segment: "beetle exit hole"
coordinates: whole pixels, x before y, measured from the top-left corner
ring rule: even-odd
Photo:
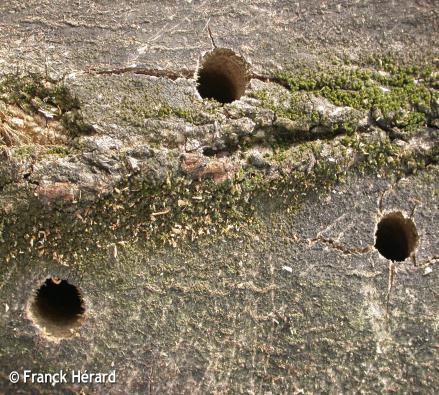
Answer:
[[[197,73],[198,91],[202,98],[214,99],[221,103],[229,103],[239,99],[245,92],[249,79],[249,67],[245,60],[229,49],[221,48],[217,48],[204,56]]]
[[[85,310],[83,300],[78,289],[67,281],[57,277],[53,277],[46,280],[36,292],[33,300],[30,305],[29,312],[35,324],[42,328],[47,335],[60,338],[70,337],[74,334],[76,329],[80,327],[84,319],[84,314]]]
[[[386,215],[379,221],[376,233],[376,240],[375,247],[384,257],[393,261],[403,261],[413,253],[418,243],[419,236],[418,236],[415,224],[411,219],[405,218],[401,212],[394,212]]]

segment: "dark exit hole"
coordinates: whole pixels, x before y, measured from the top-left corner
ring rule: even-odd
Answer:
[[[201,70],[199,77],[199,92],[202,98],[211,98],[216,100],[222,103],[229,103],[239,98],[239,94],[231,78],[223,73],[215,71],[207,70]]]
[[[376,235],[376,240],[375,247],[384,257],[393,261],[403,261],[413,253],[418,243],[418,236],[414,222],[410,218],[405,218],[401,212],[394,212],[384,216],[378,224]]]
[[[79,291],[76,287],[65,280],[58,279],[57,277],[53,277],[46,280],[38,290],[30,307],[30,311],[36,324],[44,328],[48,335],[56,337],[67,337],[73,335],[74,329],[79,327],[83,321],[85,309],[81,295]]]
[[[223,48],[218,48],[204,56],[200,67],[197,74],[198,92],[202,98],[214,99],[221,103],[229,103],[239,99],[244,93],[249,80],[248,66],[242,57],[238,56],[231,50]]]

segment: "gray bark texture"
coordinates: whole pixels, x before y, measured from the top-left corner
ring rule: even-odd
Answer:
[[[365,393],[439,393],[439,241],[439,131],[439,22],[437,1],[354,1],[201,1],[13,0],[0,2],[0,394],[120,394],[245,393],[252,394]],[[54,385],[25,378],[25,371],[53,374],[63,369],[68,381]],[[89,382],[72,382],[71,372],[115,373],[115,382],[99,382],[99,374]],[[18,383],[11,382],[11,372],[19,372]]]

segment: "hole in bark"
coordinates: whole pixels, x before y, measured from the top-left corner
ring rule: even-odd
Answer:
[[[204,148],[203,149],[203,155],[207,156],[212,157],[218,154],[219,151],[217,149],[210,147],[206,147]]]
[[[40,288],[38,289],[30,307],[30,312],[34,322],[39,326],[43,328],[48,335],[56,337],[68,337],[73,335],[76,329],[80,327],[84,319],[84,314],[85,310],[82,298],[78,289],[73,285],[57,277],[53,277],[46,280]]]
[[[205,55],[197,74],[198,92],[202,98],[207,98],[214,99],[222,103],[229,103],[239,99],[244,93],[249,80],[248,65],[243,58],[235,54],[232,50],[223,48],[218,48]]]
[[[376,235],[376,240],[375,247],[384,257],[393,261],[403,261],[413,253],[417,245],[419,239],[414,222],[410,218],[405,218],[401,212],[394,212],[384,216],[378,224]]]

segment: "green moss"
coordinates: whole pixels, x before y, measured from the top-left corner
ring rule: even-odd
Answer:
[[[358,125],[354,120],[350,121],[349,120],[345,121],[337,122],[330,126],[333,133],[343,132],[350,135],[355,133],[358,129]]]
[[[29,158],[38,156],[38,155],[40,151],[38,146],[34,145],[20,145],[22,146],[14,147],[12,150],[12,154],[15,158],[22,159],[27,159]]]
[[[432,162],[432,158],[404,151],[388,139],[371,141],[366,135],[343,136],[336,145],[329,145],[318,140],[307,142],[285,149],[279,146],[272,158],[282,164],[283,171],[275,177],[266,177],[264,172],[251,168],[241,171],[231,180],[219,185],[209,180],[196,182],[183,177],[171,178],[166,182],[154,185],[140,177],[121,182],[117,189],[119,193],[114,193],[96,203],[92,210],[79,211],[81,215],[66,222],[66,214],[55,209],[43,215],[27,216],[23,218],[8,219],[4,234],[6,240],[24,240],[19,235],[22,229],[26,232],[35,228],[37,241],[39,230],[49,228],[58,229],[59,233],[48,236],[45,245],[50,255],[52,245],[65,256],[75,257],[78,252],[86,250],[91,234],[98,234],[107,242],[117,242],[137,237],[156,243],[174,246],[181,240],[193,240],[214,234],[233,233],[245,223],[256,227],[259,201],[266,201],[268,196],[273,196],[291,211],[296,211],[311,190],[321,194],[344,180],[348,171],[369,172],[395,176],[417,171]],[[4,248],[19,248],[32,254],[42,252],[29,249],[27,242],[24,246],[5,243]],[[295,165],[313,155],[316,161],[295,170]],[[322,144],[332,148],[322,157]],[[63,244],[62,240],[75,240]],[[37,205],[34,211],[42,210]],[[6,257],[11,252],[3,251]],[[60,238],[59,234],[70,235]]]
[[[39,105],[43,103],[57,109],[61,112],[65,112],[77,109],[79,109],[79,102],[76,98],[72,96],[68,89],[61,84],[45,79],[40,75],[34,74],[30,74],[22,76],[10,75],[5,76],[0,83],[0,94],[10,102],[20,106],[32,112],[37,111]]]
[[[289,88],[289,95],[281,86],[250,91],[249,96],[259,99],[261,107],[272,110],[277,116],[287,118],[291,120],[308,122],[312,126],[322,124],[321,115],[315,111],[308,113],[303,106],[307,99],[305,94],[309,92],[316,96],[326,98],[338,106],[345,106],[360,110],[374,111],[390,127],[396,127],[410,134],[428,123],[431,112],[432,84],[436,78],[433,65],[399,65],[391,56],[382,58],[379,63],[375,58],[373,64],[351,65],[338,65],[332,69],[319,70],[299,68],[295,70],[280,72],[273,76],[273,80]],[[188,109],[176,108],[154,99],[155,95],[151,94],[141,100],[132,101],[129,97],[122,99],[122,118],[130,124],[142,127],[146,118],[160,118],[177,117],[196,125],[211,121],[202,115],[206,113],[224,113],[226,106],[222,106],[214,101],[204,100],[196,103]],[[328,126],[331,131],[353,133],[357,131],[357,119],[347,120]]]
[[[57,145],[59,146],[53,146],[47,147],[46,152],[45,150],[44,155],[51,155],[59,157],[65,157],[70,155],[76,152],[76,150],[70,147],[62,146]]]
[[[139,127],[143,127],[146,119],[152,118],[155,119],[179,118],[194,125],[204,124],[209,121],[209,117],[205,116],[222,112],[224,110],[220,103],[212,100],[206,100],[200,101],[194,99],[190,105],[184,106],[173,106],[163,99],[159,92],[153,91],[139,96],[133,95],[129,95],[122,98],[120,108],[118,108],[121,119],[131,126]]]
[[[16,105],[29,114],[39,113],[50,119],[55,119],[61,121],[72,137],[82,134],[87,134],[92,132],[93,128],[84,122],[80,109],[80,104],[78,99],[72,95],[70,91],[60,82],[48,79],[38,74],[27,74],[25,75],[6,75],[0,82],[0,98],[8,103]]]
[[[277,147],[273,147],[274,152],[271,158],[272,160],[276,162],[281,163],[286,160],[289,156],[288,155],[288,150],[281,146],[275,146]]]
[[[273,111],[278,116],[284,117],[293,120],[297,120],[308,119],[308,117],[303,110],[303,96],[299,95],[294,95],[288,96],[281,89],[274,92],[266,89],[262,89],[249,92],[249,96],[258,99],[260,102],[261,107],[269,109]],[[311,114],[311,120],[318,121],[319,117],[318,113]]]
[[[377,65],[373,68],[341,67],[323,72],[305,71],[307,70],[283,72],[276,75],[275,79],[283,82],[292,92],[303,91],[310,92],[316,96],[323,96],[338,106],[347,106],[361,110],[376,110],[386,121],[390,127],[396,127],[411,132],[422,126],[426,125],[431,109],[432,96],[438,94],[433,91],[432,85],[437,78],[434,73],[434,65],[416,66],[399,66],[389,61],[382,61],[379,70]],[[263,92],[256,92],[254,96],[260,98],[262,106],[269,108],[283,116],[293,115],[292,119],[297,118],[297,103],[292,103],[290,112],[280,111],[272,105],[273,99]],[[356,130],[353,124],[345,129],[352,132]],[[318,117],[314,117],[314,122]]]
[[[112,360],[117,367],[127,359],[122,344],[153,344],[156,352],[144,354],[145,366],[153,366],[154,389],[160,388],[157,383],[169,381],[175,355],[183,357],[174,365],[189,372],[190,379],[207,368],[212,381],[200,385],[207,393],[223,382],[225,391],[238,392],[252,391],[286,393],[298,390],[290,386],[291,381],[312,392],[318,382],[326,388],[333,386],[334,365],[323,377],[320,367],[330,361],[348,361],[348,367],[335,372],[344,382],[375,380],[381,384],[373,388],[382,392],[382,376],[416,366],[405,360],[399,365],[403,348],[392,338],[392,349],[386,352],[386,358],[376,358],[376,330],[367,313],[368,301],[361,288],[363,282],[351,281],[349,274],[340,276],[332,262],[331,250],[327,260],[319,263],[321,270],[307,278],[297,265],[292,265],[292,275],[281,269],[283,255],[278,259],[277,250],[302,247],[284,217],[296,211],[310,194],[323,194],[345,178],[347,171],[399,176],[421,169],[434,157],[427,153],[406,151],[395,144],[383,133],[378,136],[355,134],[355,125],[346,121],[333,125],[333,129],[350,132],[331,141],[275,141],[272,159],[283,166],[275,166],[268,172],[252,168],[243,170],[228,182],[218,185],[210,181],[197,182],[169,173],[167,181],[154,184],[138,175],[122,180],[115,191],[90,207],[81,206],[81,202],[70,211],[61,211],[56,206],[46,210],[31,198],[26,201],[26,210],[2,218],[4,242],[0,246],[4,258],[15,257],[14,267],[27,269],[43,268],[35,278],[48,272],[65,270],[71,276],[77,276],[98,319],[108,317],[102,303],[92,304],[95,297],[111,301],[111,323],[108,337],[94,337],[95,352],[104,357],[96,359],[94,369],[105,371]],[[32,343],[27,336],[4,337],[3,354],[25,360],[32,352]],[[24,276],[21,270],[9,271],[5,287],[13,288]],[[34,365],[45,367],[54,347],[47,347],[42,356],[34,359]],[[162,117],[175,116],[175,109],[164,106],[152,115]],[[61,342],[62,347],[67,346],[65,368],[76,368],[67,342]],[[374,285],[385,294],[388,274],[384,272]],[[52,155],[69,155],[62,148],[52,147],[47,150]],[[109,243],[118,248],[117,263],[113,251],[106,253]],[[258,221],[260,212],[271,218],[266,225]],[[174,250],[153,248],[160,244],[181,247]],[[306,169],[297,167],[313,154],[315,160],[305,164]],[[322,121],[317,112],[311,112],[312,123]],[[85,345],[95,336],[85,330]],[[413,320],[426,319],[422,315],[410,313]],[[406,387],[390,381],[395,391]],[[246,386],[250,369],[254,374],[250,385]],[[211,236],[219,234],[231,235],[226,239]],[[210,243],[208,252],[203,251],[204,243]],[[428,366],[425,375],[427,385],[430,371]],[[255,246],[261,242],[262,256]],[[281,210],[272,215],[271,206]],[[82,345],[73,339],[73,348]],[[425,329],[431,332],[433,321]],[[364,365],[372,367],[365,373]],[[366,383],[366,390],[374,385]]]
[[[54,156],[62,158],[71,155],[75,154],[79,151],[72,147],[63,146],[59,145],[49,146],[42,146],[34,144],[30,144],[26,145],[23,145],[12,148],[11,152],[13,157],[17,159],[27,160],[31,158],[38,160],[42,159],[49,156]]]
[[[269,178],[263,170],[251,168],[242,171],[231,180],[219,185],[210,181],[196,182],[170,174],[168,182],[156,185],[139,177],[122,181],[118,188],[122,193],[114,193],[96,203],[88,217],[66,223],[64,214],[55,211],[43,219],[37,215],[38,221],[46,221],[41,226],[36,223],[28,224],[29,218],[22,221],[26,229],[38,229],[45,226],[58,227],[67,234],[73,230],[76,235],[67,239],[77,238],[78,248],[83,249],[89,234],[99,234],[107,240],[117,242],[127,237],[142,235],[152,242],[174,245],[181,239],[194,239],[211,234],[226,233],[247,223],[254,223],[258,200],[273,196],[284,201],[291,211],[298,208],[303,200],[300,194],[312,191],[322,193],[343,180],[348,170],[377,173],[409,173],[423,168],[436,160],[430,155],[403,150],[386,138],[370,141],[356,132],[358,123],[348,119],[332,124],[330,133],[345,132],[345,136],[332,145],[330,154],[322,156],[322,142],[318,140],[306,142],[307,136],[301,135],[296,140],[291,135],[279,134],[270,143],[274,151],[271,161],[281,165],[279,171]],[[395,112],[391,121],[408,131],[426,121],[430,91],[426,85],[415,83],[414,76],[407,71],[402,75],[384,77],[395,88],[386,94],[380,87],[376,70],[345,70],[340,74],[317,74],[311,84],[308,78],[296,80],[293,74],[282,74],[294,90],[298,87],[328,98],[341,105],[350,105],[359,109],[376,107],[388,115],[391,111],[400,110],[404,104],[406,112]],[[194,113],[194,109],[186,110],[174,108],[163,102],[154,108],[125,98],[122,103],[122,115],[130,125],[143,124],[145,117],[167,118],[176,116],[194,124],[200,115]],[[271,91],[261,90],[250,93],[261,101],[263,105],[280,114],[296,120],[303,117],[302,106],[307,93],[293,92],[275,97]],[[50,147],[45,154],[62,156],[69,155],[71,150],[60,147]],[[318,112],[313,111],[306,116],[311,125],[326,122]],[[9,239],[22,239],[14,232],[20,232],[9,221]],[[214,112],[219,110],[216,103],[202,102],[201,106]],[[63,245],[67,255],[74,253],[74,245]],[[20,155],[33,155],[23,147],[14,153]],[[410,69],[410,73],[427,74],[417,69]],[[316,163],[306,163],[307,159],[313,157]],[[38,211],[42,208],[34,201]]]

